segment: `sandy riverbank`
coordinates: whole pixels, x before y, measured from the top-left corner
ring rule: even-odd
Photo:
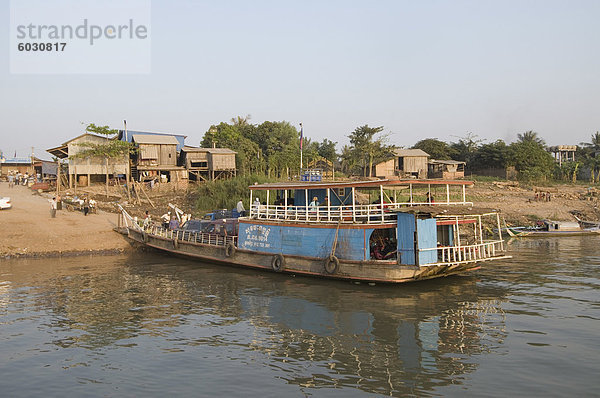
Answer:
[[[9,189],[7,182],[0,182],[0,197],[7,196],[11,197],[13,209],[0,211],[0,257],[13,256],[47,256],[82,253],[99,252],[99,253],[124,251],[131,247],[129,243],[125,237],[113,231],[117,218],[116,214],[101,212],[85,216],[80,212],[57,211],[57,218],[50,218],[50,205],[48,198],[49,194],[40,195],[25,187],[19,186]]]

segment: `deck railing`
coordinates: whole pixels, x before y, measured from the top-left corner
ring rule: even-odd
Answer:
[[[172,230],[159,226],[153,225],[155,226],[150,226],[144,229],[146,233],[168,239],[196,243],[218,246],[225,246],[231,242],[237,247],[238,236],[225,236],[217,234],[208,233],[192,232],[180,230]]]
[[[426,252],[435,250],[437,253],[437,262],[429,264],[420,264],[423,266],[428,266],[475,262],[503,256],[504,248],[504,242],[501,240],[492,240],[481,243],[462,246],[444,246],[433,248],[429,248],[419,249],[419,252]]]
[[[254,218],[272,220],[280,220],[300,222],[308,222],[359,223],[379,224],[393,222],[396,220],[396,213],[392,210],[403,207],[421,205],[472,205],[472,202],[464,202],[411,203],[406,202],[396,203],[391,203],[377,204],[362,205],[322,206],[315,207],[307,206],[261,205],[252,205],[250,211],[250,217]]]

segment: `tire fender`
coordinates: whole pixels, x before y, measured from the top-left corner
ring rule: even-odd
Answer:
[[[229,242],[225,247],[225,256],[228,257],[232,257],[234,256],[236,252],[236,248],[233,242]]]
[[[325,260],[324,265],[325,271],[329,274],[335,274],[337,271],[339,267],[339,260],[336,256],[332,255]]]
[[[277,254],[272,258],[271,265],[273,271],[277,272],[281,272],[285,267],[285,257],[281,254]]]

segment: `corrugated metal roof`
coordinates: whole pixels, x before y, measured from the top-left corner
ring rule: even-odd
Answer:
[[[393,180],[384,179],[384,180],[377,179],[369,181],[342,181],[320,182],[304,182],[298,181],[292,182],[266,183],[248,186],[250,190],[265,190],[288,189],[315,189],[356,187],[357,188],[378,188],[381,184],[386,189],[391,189],[391,187],[404,185],[407,187],[410,185],[420,186],[419,185],[427,186],[444,185],[461,185],[470,186],[474,184],[472,181],[454,180],[443,180],[435,179],[417,180],[413,179]]]
[[[2,163],[7,164],[31,164],[31,158],[5,158],[7,159],[3,159]]]
[[[396,149],[394,152],[395,156],[402,157],[429,157],[430,155],[420,149]]]
[[[198,147],[184,146],[183,149],[184,152],[203,152],[219,154],[236,154],[237,152],[227,148],[202,148]]]
[[[209,153],[218,154],[235,154],[236,152],[230,149],[226,148],[209,148]]]
[[[118,139],[124,141],[129,142],[133,142],[133,135],[145,135],[168,136],[172,136],[176,138],[178,142],[177,151],[180,151],[184,147],[185,143],[185,138],[188,136],[177,134],[171,134],[155,132],[150,132],[130,130],[127,131],[127,135],[125,138],[125,134],[124,130],[119,130]]]
[[[133,134],[133,141],[139,144],[153,144],[174,145],[178,145],[178,140],[174,136],[170,135],[157,135],[137,134]]]
[[[437,164],[456,165],[465,164],[467,163],[463,161],[447,160],[439,160],[431,159],[430,161],[429,159],[429,164]]]

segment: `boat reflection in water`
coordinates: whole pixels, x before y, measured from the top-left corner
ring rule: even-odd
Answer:
[[[185,376],[194,373],[202,374],[204,390],[223,392],[222,377],[230,373],[243,382],[245,392],[291,393],[300,389],[305,393],[321,388],[347,388],[382,394],[403,394],[434,391],[439,387],[458,383],[478,366],[472,357],[481,353],[498,350],[505,338],[505,319],[499,302],[505,294],[502,288],[486,286],[471,276],[429,281],[398,290],[392,286],[372,286],[291,277],[279,274],[257,274],[250,270],[225,268],[161,256],[137,254],[133,257],[44,260],[29,260],[13,263],[2,297],[5,313],[30,314],[32,319],[45,312],[43,325],[25,333],[33,351],[48,343],[40,341],[52,334],[52,344],[66,357],[55,359],[66,369],[76,363],[86,365],[86,379],[101,384],[134,369],[136,373],[126,376],[143,380],[149,377],[165,389],[174,384],[180,391],[192,393],[199,380]],[[62,388],[69,383],[67,376],[59,381],[47,380],[47,388],[58,382]],[[128,367],[122,363],[125,357],[137,365]],[[172,368],[161,366],[162,360],[169,360]]]

